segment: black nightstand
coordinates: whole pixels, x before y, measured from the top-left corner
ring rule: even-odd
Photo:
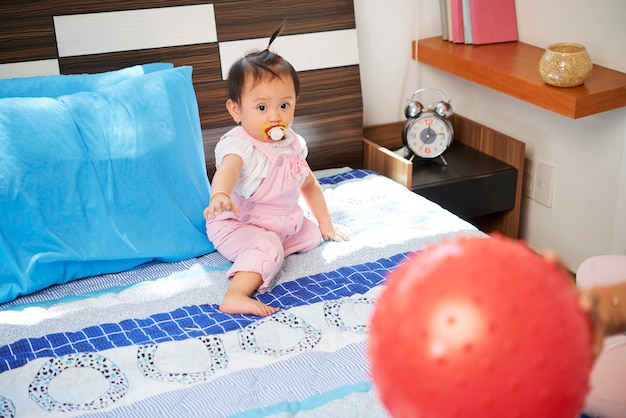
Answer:
[[[433,201],[462,218],[468,220],[490,214],[506,211],[514,208],[518,170],[510,165],[459,142],[454,142],[443,155],[448,164],[444,165],[440,158],[431,160],[413,159],[413,165],[412,186],[411,190]]]

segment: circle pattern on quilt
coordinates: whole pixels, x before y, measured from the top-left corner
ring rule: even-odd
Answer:
[[[43,409],[49,411],[67,412],[81,410],[95,410],[107,407],[121,398],[128,392],[129,386],[127,378],[114,362],[96,353],[74,353],[51,359],[42,366],[29,386],[29,397]],[[52,397],[48,392],[50,382],[62,372],[72,368],[82,368],[96,370],[109,382],[109,390],[101,396],[83,404],[60,402]]]
[[[315,347],[321,339],[321,332],[305,322],[304,320],[290,313],[280,311],[270,316],[265,317],[253,323],[238,331],[238,334],[241,348],[259,354],[269,355],[275,357],[279,357],[295,351],[308,351]],[[304,337],[297,343],[291,346],[280,349],[259,346],[256,340],[255,333],[258,327],[268,322],[275,322],[283,324],[293,329],[301,329],[304,333]]]
[[[176,373],[161,371],[157,366],[155,362],[155,356],[158,346],[157,344],[152,344],[140,346],[137,353],[137,364],[142,373],[145,377],[164,382],[193,383],[201,381],[206,381],[214,373],[227,367],[229,361],[221,339],[215,336],[204,336],[198,338],[206,347],[211,357],[212,362],[208,370],[197,372],[184,372]]]
[[[352,326],[347,326],[340,313],[342,305],[349,304],[369,304],[374,305],[374,299],[363,297],[358,299],[346,298],[324,302],[324,316],[327,322],[330,326],[338,328],[344,331],[353,332],[361,334],[367,333],[367,324],[360,324]]]
[[[0,416],[3,417],[10,418],[14,418],[15,416],[15,407],[11,400],[8,399],[2,396],[0,396]]]

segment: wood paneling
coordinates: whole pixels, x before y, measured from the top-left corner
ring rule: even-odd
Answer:
[[[224,0],[208,1],[210,0],[69,0],[65,1],[61,0],[2,0],[0,3],[0,20],[18,18],[29,18],[41,16],[60,15],[66,15],[88,13],[131,10],[188,5],[217,3]]]
[[[228,113],[225,106],[226,100],[225,81],[210,83],[201,83],[195,85],[196,94],[199,106],[201,123],[203,129],[221,128],[230,126],[233,122],[231,117]]]
[[[330,111],[313,115],[298,117],[294,123],[293,128],[306,139],[309,150],[308,162],[312,169],[320,169],[347,166],[359,169],[362,165],[362,115],[355,113],[342,113]]]
[[[218,42],[214,17],[214,8],[211,4],[171,7],[72,15],[54,16],[54,25],[59,57],[81,56],[126,51],[131,51]]]
[[[364,137],[363,158],[363,166],[378,173],[390,178],[409,189],[412,189],[412,177],[413,163],[410,161],[394,153],[387,148]]]
[[[290,35],[280,35],[272,45],[272,49],[290,62],[298,72],[350,66],[359,64],[357,29],[347,29],[345,30],[329,31]],[[253,38],[242,40],[220,42],[220,55],[224,79],[228,78],[228,72],[232,64],[251,51],[262,50],[267,47],[268,38]]]
[[[379,145],[391,150],[395,150],[403,146],[402,135],[402,130],[404,125],[404,121],[396,122],[386,124],[364,127],[364,137],[369,139]]]
[[[57,49],[54,34],[53,22],[51,16],[45,16],[32,19],[22,19],[0,20],[0,63],[11,63],[25,61],[29,61],[51,59],[57,59]]]
[[[284,28],[284,35],[356,28],[352,1],[323,0],[313,1],[256,0],[255,0],[250,1],[232,1],[215,4],[215,9],[219,41],[226,41],[253,38],[269,37],[280,25],[283,20],[287,18],[287,23]]]
[[[135,51],[119,52],[104,54],[59,58],[61,73],[68,74],[93,73],[115,70],[134,65],[155,62],[170,62],[177,66],[189,65],[193,67],[193,77],[194,83],[222,82],[217,43],[193,45]]]
[[[342,113],[362,113],[362,99],[359,66],[354,66],[326,69],[299,73],[301,89],[296,114],[302,116],[331,111]]]

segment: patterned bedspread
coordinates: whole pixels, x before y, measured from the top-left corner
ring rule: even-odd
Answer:
[[[225,272],[230,265],[218,252],[177,263],[152,264],[126,272],[93,277],[57,286],[0,306],[0,417],[86,416],[145,417],[167,416],[186,417],[279,417],[386,416],[370,380],[366,353],[368,320],[388,272],[404,260],[409,253],[446,238],[461,235],[482,234],[470,224],[386,178],[364,170],[353,170],[320,180],[335,223],[352,238],[349,242],[327,242],[309,253],[289,255],[271,289],[257,298],[281,309],[269,318],[225,314],[216,309],[227,286]]]

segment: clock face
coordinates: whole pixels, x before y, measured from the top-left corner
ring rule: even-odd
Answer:
[[[406,146],[416,155],[423,158],[432,158],[437,157],[445,151],[452,141],[452,128],[448,121],[431,115],[424,115],[412,121],[406,132]]]

